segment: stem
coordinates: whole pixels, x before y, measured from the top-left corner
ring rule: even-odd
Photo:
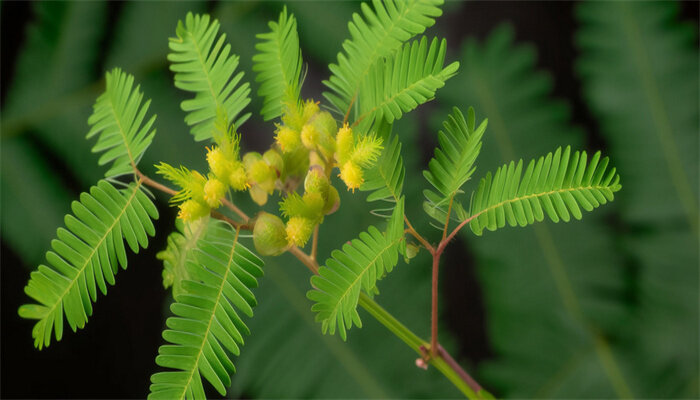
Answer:
[[[153,180],[144,174],[134,166],[132,164],[135,173],[143,183],[156,189],[171,195],[172,196],[176,195],[178,192],[160,183]]]
[[[431,333],[430,354],[431,358],[437,357],[438,353],[438,277],[440,253],[433,253],[432,272],[432,279],[431,302]]]
[[[411,331],[373,300],[363,292],[361,292],[358,304],[418,354],[423,356],[423,349],[427,344],[426,342]],[[442,347],[438,345],[440,350],[436,356],[427,361],[444,375],[468,398],[473,399],[478,398],[477,392],[482,388],[467,374]]]
[[[477,393],[483,388],[465,371],[461,367],[437,341],[437,335],[435,331],[431,340],[431,349],[437,349],[427,361],[437,369],[446,377],[466,396],[471,399],[479,398]],[[363,308],[401,340],[423,357],[425,347],[427,343],[410,330],[363,292],[360,292],[359,305]],[[442,251],[438,249],[439,253],[435,254],[436,250],[416,232],[406,217],[406,222],[409,227],[409,232],[415,236],[433,255],[434,262],[433,297],[433,318],[436,318],[436,285],[437,281],[435,263],[439,261],[439,256]],[[237,231],[242,230],[252,230],[253,226],[247,222],[249,217],[229,201],[229,208],[241,216],[247,223],[243,223],[234,220],[214,210],[211,213],[212,217],[223,220],[235,227]],[[312,273],[317,275],[319,266],[315,258],[305,253],[299,247],[291,246],[288,251],[304,264]],[[171,195],[176,195],[176,191],[146,176],[134,166],[134,172],[144,184]],[[453,237],[457,230],[466,223],[462,223],[450,236],[447,241]]]
[[[405,221],[408,228],[406,231],[416,238],[431,254],[433,254],[435,250],[433,246],[428,243],[414,228],[411,224],[407,217],[404,214],[404,221]]]
[[[320,224],[317,224],[314,229],[312,243],[312,249],[310,257],[314,260],[316,260],[317,256],[318,241],[319,231]]]
[[[244,221],[248,221],[250,218],[241,210],[226,198],[224,197],[222,200],[222,204],[241,217]]]

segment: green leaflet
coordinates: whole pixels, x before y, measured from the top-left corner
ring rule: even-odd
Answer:
[[[152,141],[156,131],[151,129],[156,119],[155,115],[150,118],[142,125],[150,104],[150,99],[142,105],[141,101],[143,96],[138,85],[133,89],[134,77],[121,71],[118,67],[106,74],[106,90],[97,100],[93,108],[93,113],[87,121],[91,128],[86,137],[89,139],[98,134],[98,141],[91,151],[104,153],[99,160],[99,166],[112,162],[111,166],[104,176],[108,178],[131,173]]]
[[[618,349],[627,339],[619,339],[619,333],[629,322],[629,308],[624,300],[629,286],[629,270],[620,267],[623,261],[606,218],[614,208],[605,208],[574,224],[536,224],[525,229],[502,229],[492,234],[476,237],[465,229],[461,235],[473,252],[483,292],[490,341],[495,357],[479,365],[480,382],[499,396],[520,398],[579,397],[595,398],[630,397],[629,388],[636,366],[625,364]],[[485,138],[478,168],[492,171],[516,158],[535,159],[553,148],[569,145],[584,147],[584,132],[571,125],[568,105],[552,97],[553,82],[546,72],[538,70],[536,52],[533,46],[513,43],[515,35],[509,25],[498,26],[483,42],[471,38],[463,45],[460,59],[464,71],[441,91],[441,99],[451,106],[466,107],[472,105],[489,117],[489,135]]]
[[[52,241],[52,250],[46,253],[47,265],[41,265],[33,273],[24,291],[39,304],[25,304],[19,308],[19,316],[38,320],[32,332],[36,347],[41,348],[50,344],[52,331],[57,341],[62,338],[64,314],[72,330],[83,328],[92,312],[92,302],[96,302],[98,289],[105,295],[107,291],[106,283],[113,285],[119,264],[126,270],[127,263],[124,239],[133,252],[138,253],[140,247],[146,248],[148,244],[147,235],[153,236],[155,232],[151,219],[158,219],[158,211],[149,198],[142,192],[138,183],[132,183],[126,189],[118,190],[106,181],[101,181],[87,193],[82,193],[79,200],[72,203],[73,214],[68,214],[65,219],[66,228],[57,229],[57,239]]]
[[[364,181],[360,188],[361,191],[372,191],[367,197],[367,202],[383,201],[396,204],[401,197],[405,175],[405,167],[401,152],[402,143],[398,140],[398,135],[394,135],[388,142],[374,167],[368,170]],[[389,209],[373,210],[374,213],[393,211],[393,204]]]
[[[170,307],[174,315],[166,321],[167,328],[163,333],[163,338],[169,343],[160,347],[156,362],[159,366],[177,370],[155,373],[151,378],[149,399],[205,399],[202,377],[212,384],[221,395],[226,395],[226,387],[231,385],[230,376],[236,370],[227,352],[238,355],[245,335],[250,333],[239,313],[251,317],[256,301],[251,289],[257,286],[257,279],[263,275],[262,260],[238,242],[238,233],[224,222],[212,220],[207,227],[207,231],[186,263],[189,278],[182,282],[183,292]]]
[[[498,169],[492,178],[490,172],[480,183],[472,198],[470,217],[470,227],[475,234],[481,235],[484,228],[493,231],[504,226],[506,222],[511,226],[525,226],[544,219],[544,213],[554,222],[561,220],[568,222],[572,216],[576,219],[582,219],[581,207],[586,211],[591,211],[601,205],[613,200],[615,192],[620,191],[619,177],[614,168],[606,172],[608,161],[607,156],[601,160],[600,152],[596,152],[589,162],[585,151],[571,153],[569,146],[563,152],[560,148],[544,157],[531,161],[523,173],[523,163],[521,159],[517,165],[513,162]]]
[[[460,110],[454,107],[447,120],[443,122],[443,130],[439,131],[438,136],[440,147],[435,149],[435,155],[429,163],[429,169],[423,171],[424,177],[438,190],[439,194],[426,190],[425,194],[427,201],[424,205],[425,212],[434,217],[439,217],[445,214],[439,221],[444,222],[447,217],[447,209],[453,207],[462,215],[462,208],[451,204],[455,195],[462,192],[461,188],[470,178],[476,168],[474,164],[481,148],[481,140],[489,120],[484,120],[476,129],[474,109],[470,107],[468,111],[468,117],[466,121]]]
[[[459,62],[454,62],[444,67],[444,61],[446,50],[446,41],[433,38],[429,45],[426,36],[420,39],[405,44],[389,55],[380,58],[368,69],[366,79],[361,83],[360,90],[357,96],[359,115],[354,122],[361,123],[360,128],[361,132],[367,131],[377,121],[384,120],[389,123],[401,118],[404,113],[412,111],[417,106],[433,99],[436,91],[444,86],[446,81],[457,73]]]
[[[191,259],[194,251],[199,245],[199,240],[203,238],[207,232],[207,228],[211,220],[208,217],[186,224],[180,220],[176,220],[176,226],[177,230],[169,235],[167,241],[167,248],[156,254],[156,258],[163,261],[163,285],[166,289],[172,286],[172,290],[173,298],[177,299],[178,295],[183,292],[182,283],[184,280],[189,279],[189,274],[186,267],[187,260]]]
[[[229,121],[233,121],[237,130],[249,117],[250,113],[239,115],[249,103],[250,85],[246,82],[242,84],[243,72],[234,74],[238,64],[239,57],[231,53],[231,46],[226,43],[226,34],[218,35],[219,23],[216,19],[210,22],[210,15],[195,15],[188,13],[184,23],[180,20],[176,31],[177,38],[170,38],[168,59],[171,63],[170,70],[175,73],[174,82],[176,87],[182,90],[194,93],[195,97],[181,103],[182,110],[188,113],[184,121],[189,125],[196,141],[210,139],[218,109],[224,109]]]
[[[302,60],[296,21],[293,14],[288,15],[285,6],[277,22],[269,22],[270,32],[256,35],[261,41],[255,45],[258,52],[253,56],[253,70],[256,74],[256,82],[261,83],[257,94],[263,98],[263,104],[260,112],[266,122],[281,115],[285,104],[294,104],[298,101],[300,93],[300,79]]]
[[[382,57],[386,57],[414,36],[422,33],[435,22],[435,18],[441,15],[442,0],[421,0],[401,1],[391,0],[383,3],[378,0],[373,0],[374,11],[366,3],[362,4],[363,19],[359,14],[355,13],[349,27],[351,38],[342,43],[345,53],[338,53],[338,63],[329,65],[332,74],[329,80],[323,82],[332,92],[324,92],[324,97],[343,114],[349,113],[351,105],[356,98],[364,81],[368,78],[370,67]]]
[[[398,260],[399,249],[404,236],[404,207],[403,198],[398,202],[388,223],[387,230],[384,234],[372,226],[349,244],[344,245],[341,250],[334,250],[325,265],[319,269],[319,274],[311,278],[311,284],[315,289],[308,292],[306,297],[315,302],[311,310],[317,312],[316,320],[322,322],[322,331],[334,334],[337,328],[341,337],[346,340],[346,331],[354,324],[361,328],[362,324],[357,309],[361,289],[370,294],[376,289],[376,282],[392,271]]]

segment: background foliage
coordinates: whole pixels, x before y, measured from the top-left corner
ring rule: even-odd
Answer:
[[[439,93],[436,101],[397,122],[407,169],[404,190],[408,215],[422,222],[419,231],[432,230],[419,202],[428,183],[418,175],[432,155],[440,125],[452,108],[474,106],[479,119],[490,118],[477,166],[477,177],[513,159],[530,159],[571,143],[575,149],[604,150],[621,172],[623,188],[615,202],[579,222],[486,232],[478,239],[467,229],[444,255],[441,341],[496,395],[516,397],[698,397],[698,74],[697,3],[479,3],[446,3],[445,14],[427,34],[439,32],[448,38],[447,62],[460,61],[460,70]],[[25,299],[22,290],[31,268],[40,263],[72,200],[100,177],[90,142],[84,140],[91,105],[103,87],[103,71],[118,66],[135,75],[158,117],[155,141],[140,163],[148,174],[157,160],[203,168],[204,148],[192,141],[178,105],[185,95],[174,88],[166,64],[167,38],[174,35],[176,21],[190,11],[209,12],[218,18],[254,90],[252,60],[255,38],[282,9],[279,3],[135,3],[54,2],[27,4],[2,3],[2,216],[2,397],[144,397],[167,315],[156,252],[166,247],[167,232],[173,229],[174,212],[159,195],[160,219],[155,223],[158,234],[147,250],[134,257],[106,299],[96,304],[93,318],[82,332],[66,334],[61,343],[39,353],[31,347],[31,323],[17,318],[16,309]],[[343,343],[338,336],[322,336],[305,297],[309,274],[289,256],[266,260],[265,275],[255,293],[259,303],[229,394],[235,397],[453,397],[459,394],[435,371],[424,372],[413,367],[414,356],[370,317]],[[347,22],[360,4],[300,2],[288,5],[298,22],[300,41],[308,71],[303,95],[321,100],[321,84],[347,33]],[[391,278],[381,282],[379,302],[420,335],[429,336],[429,257],[422,253],[408,265],[399,263]],[[325,224],[319,254],[326,255],[376,221],[363,197],[341,193],[343,208]],[[272,127],[254,112],[244,129],[243,146],[262,150],[272,138]],[[261,102],[255,95],[250,110],[258,110]]]

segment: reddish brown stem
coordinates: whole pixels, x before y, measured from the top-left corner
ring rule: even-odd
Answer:
[[[441,345],[437,344],[439,356],[455,371],[456,371],[465,383],[476,393],[482,390],[482,387],[461,367]]]

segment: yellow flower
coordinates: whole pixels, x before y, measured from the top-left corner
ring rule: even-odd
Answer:
[[[180,204],[179,209],[178,217],[184,221],[191,222],[205,216],[209,213],[209,209],[198,202],[190,199]]]
[[[235,190],[239,191],[247,189],[249,187],[247,174],[243,165],[241,162],[235,162],[228,177],[229,185]]]
[[[211,178],[204,184],[204,199],[208,205],[212,208],[218,208],[221,204],[221,199],[225,196],[226,190],[226,186],[219,180],[215,178]]]
[[[313,228],[313,223],[309,219],[302,217],[291,217],[287,223],[286,230],[287,239],[289,243],[301,247],[303,247],[306,243],[311,235]]]
[[[215,146],[208,150],[207,155],[207,161],[211,172],[220,179],[225,179],[230,173],[231,162],[227,160],[222,150],[218,147]]]
[[[276,136],[276,141],[282,151],[286,153],[291,152],[297,149],[301,144],[300,136],[299,132],[285,125],[278,128]]]
[[[354,146],[354,139],[352,130],[347,123],[337,132],[336,141],[336,158],[339,164],[342,165],[346,163],[351,157]]]
[[[360,167],[351,161],[347,161],[342,167],[340,171],[340,178],[345,182],[346,186],[354,192],[354,190],[360,187],[364,180],[363,177],[363,173]]]

